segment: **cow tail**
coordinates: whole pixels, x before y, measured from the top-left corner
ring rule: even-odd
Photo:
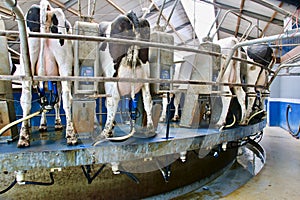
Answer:
[[[45,33],[45,28],[47,13],[46,14],[47,10],[51,9],[51,7],[48,1],[46,0],[41,0],[40,5],[40,19],[41,33]]]

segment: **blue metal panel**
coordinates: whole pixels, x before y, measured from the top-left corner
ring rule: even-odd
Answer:
[[[280,103],[278,102],[270,101],[269,104],[269,108],[268,112],[269,116],[269,125],[272,126],[279,126],[280,124],[280,119],[281,121],[280,114],[280,107],[279,109]]]
[[[269,101],[269,125],[272,126],[278,126],[288,130],[286,118],[286,114],[287,106],[290,105],[292,109],[289,113],[289,121],[291,129],[296,132],[297,131],[300,124],[300,104],[298,103],[293,102],[292,98],[291,101]]]

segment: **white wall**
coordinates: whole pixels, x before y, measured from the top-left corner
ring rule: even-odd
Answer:
[[[280,77],[276,77],[275,81],[272,84],[270,90],[271,90],[271,94],[270,97],[273,98],[283,98],[296,99],[300,99],[300,77],[298,76],[278,76]]]

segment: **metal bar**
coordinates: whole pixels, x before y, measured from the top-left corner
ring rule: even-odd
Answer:
[[[232,47],[230,52],[226,59],[225,63],[224,64],[221,68],[220,73],[217,80],[218,82],[222,78],[235,52],[238,48],[245,46],[267,42],[275,41],[278,40],[293,37],[293,38],[298,37],[300,37],[300,32],[295,32],[295,30],[290,30],[285,33],[277,35],[270,36],[268,37],[260,38],[252,40],[241,42],[237,44]]]
[[[184,45],[185,43],[185,42],[183,38],[182,38],[178,32],[179,31],[176,31],[175,27],[171,24],[169,24],[170,27],[176,35],[181,41]],[[157,11],[158,10],[159,12],[160,9],[159,8],[153,0],[149,0],[152,4],[153,2],[153,4]],[[162,14],[162,18],[163,16],[164,20],[168,20],[167,19],[165,16],[165,15]]]
[[[167,0],[164,0],[162,6],[159,10],[159,12],[160,10],[159,15],[157,19],[156,25],[159,26],[160,26],[160,21],[162,14],[166,1]],[[155,3],[153,2],[152,2],[153,4]]]
[[[5,0],[6,4],[11,8],[16,15],[18,19],[17,20],[19,31],[21,50],[22,57],[23,61],[25,76],[30,77],[28,78],[32,79],[31,65],[30,63],[29,50],[27,37],[28,35],[25,23],[24,15],[16,0]]]
[[[231,86],[242,86],[247,87],[266,88],[265,86],[261,85],[232,83],[222,82],[205,81],[193,80],[184,80],[168,79],[146,78],[148,79],[138,78],[131,78],[109,77],[104,77],[100,76],[98,77],[76,76],[33,76],[32,80],[37,81],[49,81],[47,80],[56,81],[78,81],[93,82],[91,81],[98,82],[120,82],[141,83],[165,83],[178,84],[207,85],[220,86],[218,85]],[[29,80],[29,78],[25,76],[0,75],[0,80],[17,80],[24,81]]]
[[[127,44],[140,45],[150,47],[155,47],[169,50],[171,49],[175,50],[182,51],[197,53],[207,55],[218,56],[222,56],[222,54],[220,53],[202,50],[185,47],[166,44],[151,42],[124,39],[114,38],[110,38],[94,36],[72,35],[64,34],[42,33],[30,32],[28,33],[29,37],[43,38],[58,39],[78,40],[89,41],[102,42],[104,41],[114,43]],[[263,65],[244,59],[236,57],[233,56],[231,59],[239,61],[243,61],[248,63],[249,64],[253,64],[260,67],[263,67]],[[0,36],[7,36],[11,34],[13,35],[17,35],[20,33],[17,31],[0,31]]]
[[[207,35],[207,38],[211,38],[210,35],[213,28],[217,22],[218,19],[221,13],[221,10],[220,7],[215,17],[215,19],[210,28]]]
[[[227,10],[220,22],[215,32],[212,36],[211,38],[213,39],[215,35],[219,30],[221,27],[221,26],[223,23],[228,14],[230,13],[238,17],[239,18],[240,18],[248,22],[249,24],[245,32],[247,32],[252,25],[252,22],[249,20],[241,16],[240,16],[232,10],[228,10],[228,12]],[[244,37],[244,34],[243,35]]]
[[[166,26],[168,26],[168,25],[173,14],[176,6],[179,0],[176,0],[171,11],[169,16],[167,20]]]

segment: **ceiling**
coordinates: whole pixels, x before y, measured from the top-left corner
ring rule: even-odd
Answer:
[[[160,25],[165,26],[175,3],[174,12],[166,28],[166,32],[174,35],[174,41],[175,45],[193,47],[198,46],[202,38],[197,38],[196,26],[201,26],[201,24],[196,24],[197,20],[191,19],[189,11],[186,10],[185,5],[190,4],[194,6],[212,5],[216,19],[216,24],[219,30],[215,33],[211,32],[210,36],[215,35],[216,39],[224,38],[230,36],[240,37],[244,34],[248,27],[250,27],[248,39],[253,39],[264,36],[276,35],[283,32],[284,28],[283,21],[286,16],[297,16],[296,10],[299,5],[299,1],[283,0],[285,1],[271,0],[178,0],[166,0],[160,21]],[[159,11],[163,4],[164,0],[96,0],[93,18],[94,22],[110,21],[120,14],[132,10],[139,16],[144,15],[149,21],[153,28],[158,22]],[[53,7],[61,7],[64,11],[68,20],[73,24],[83,16],[92,14],[95,0],[49,0]],[[18,30],[17,23],[10,10],[6,5],[4,0],[0,0],[0,13],[5,23],[7,30]],[[33,3],[38,5],[39,1],[33,0],[17,0],[18,4],[25,13]],[[19,39],[11,37],[9,40],[9,46],[12,52],[16,51],[13,55],[15,59],[19,50]],[[195,12],[194,16],[197,16]]]

